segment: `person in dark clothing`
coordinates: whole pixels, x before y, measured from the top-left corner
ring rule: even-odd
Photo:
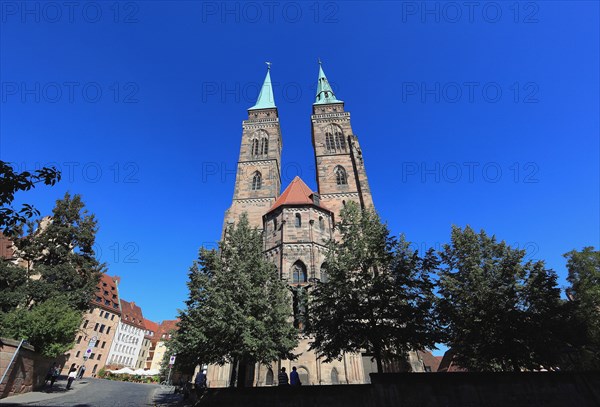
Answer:
[[[296,368],[295,365],[292,369],[292,371],[290,374],[290,385],[293,386],[299,386],[302,384],[299,378],[299,376]]]
[[[204,370],[200,370],[196,376],[194,383],[195,385],[195,390],[197,398],[200,399],[201,397],[204,393],[207,387],[207,382],[206,371]]]
[[[54,362],[52,366],[49,369],[45,378],[45,382],[44,385],[48,385],[47,384],[51,379],[53,375],[56,368],[56,362]]]
[[[282,367],[281,370],[278,375],[278,386],[287,386],[289,385],[288,378],[285,367]]]
[[[58,366],[54,366],[54,367],[50,380],[50,388],[52,388],[55,382],[59,376],[60,374],[60,369]]]

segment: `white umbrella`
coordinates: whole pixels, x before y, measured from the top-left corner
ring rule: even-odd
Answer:
[[[118,370],[110,371],[111,373],[116,374],[133,374],[134,372],[133,370],[128,367],[124,367],[124,368]]]
[[[146,370],[144,374],[150,376],[158,375],[161,372],[157,369],[149,369],[151,370]]]
[[[138,375],[145,375],[146,373],[147,372],[143,369],[140,368],[136,370],[131,374]]]

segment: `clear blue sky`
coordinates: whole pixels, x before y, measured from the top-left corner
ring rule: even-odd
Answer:
[[[63,171],[63,182],[52,188],[42,187],[18,196],[18,202],[32,202],[46,215],[65,192],[79,193],[99,221],[98,250],[110,273],[122,276],[121,296],[142,306],[145,317],[157,321],[174,318],[187,296],[187,273],[199,247],[219,239],[224,213],[231,201],[242,126],[265,75],[265,61],[271,61],[283,138],[283,185],[299,174],[312,188],[316,188],[310,129],[310,116],[320,56],[329,79],[352,115],[352,124],[362,146],[376,207],[394,233],[404,233],[422,249],[448,242],[451,225],[470,225],[530,250],[530,258],[543,259],[561,275],[560,285],[566,285],[563,253],[589,245],[599,247],[599,10],[597,2],[481,2],[473,9],[458,3],[420,2],[279,2],[273,9],[263,2],[125,2],[78,2],[70,9],[61,2],[0,2],[1,158],[24,170],[56,162]]]

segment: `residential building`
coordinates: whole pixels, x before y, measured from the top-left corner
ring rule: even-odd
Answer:
[[[118,285],[120,281],[120,277],[103,274],[100,279],[93,298],[90,302],[91,309],[84,314],[82,324],[75,338],[75,346],[65,354],[66,362],[62,369],[62,374],[67,374],[70,366],[74,363],[79,366],[84,365],[86,368],[84,377],[97,375],[98,370],[106,365],[107,359],[121,316],[121,309],[119,303]]]
[[[167,350],[166,343],[172,336],[173,331],[177,330],[177,326],[179,319],[174,320],[167,320],[163,321],[159,326],[157,333],[156,345],[153,352],[153,356],[150,368],[160,370],[162,366],[163,359]]]
[[[157,340],[156,339],[157,334],[159,325],[156,323],[145,318],[144,319],[145,333],[143,342],[140,353],[138,359],[137,368],[150,369],[151,367],[152,359]]]
[[[132,302],[121,300],[121,319],[117,327],[109,354],[107,364],[113,367],[129,367],[133,369],[137,368],[138,359],[143,342],[146,329],[144,324],[144,320],[141,308]]]

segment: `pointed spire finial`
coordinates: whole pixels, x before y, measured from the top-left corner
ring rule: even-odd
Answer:
[[[267,73],[263,84],[260,90],[256,104],[248,110],[266,109],[269,108],[276,108],[274,99],[272,82],[271,81],[270,72],[271,62],[265,62],[267,66]]]
[[[329,83],[325,74],[322,67],[322,61],[318,57],[319,67],[319,72],[317,88],[317,92],[314,105],[315,104],[341,103],[342,101],[338,100],[335,95],[332,88]]]
[[[321,65],[322,65],[322,62],[319,56],[318,59],[318,64]]]

